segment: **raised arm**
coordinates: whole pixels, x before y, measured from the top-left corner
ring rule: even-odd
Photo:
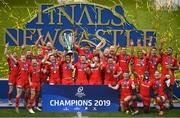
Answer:
[[[42,61],[42,63],[47,63],[49,65],[52,63],[48,61],[48,60],[51,54],[52,55],[54,53],[49,53],[48,55],[47,53]]]
[[[146,51],[145,50],[142,46],[141,44],[141,40],[138,40],[138,46],[137,44],[138,50],[142,50],[143,54],[146,55]]]
[[[77,33],[77,31],[76,31],[72,33],[73,39],[73,46],[75,49],[79,48],[79,44],[76,42],[77,38],[76,39]]]
[[[179,68],[178,62],[176,57],[175,61],[175,65],[174,66],[170,66],[170,69],[175,71],[176,70],[180,69]]]
[[[10,57],[17,65],[18,62],[16,58],[14,58],[11,54]]]
[[[100,49],[106,45],[106,42],[104,38],[100,37],[97,38],[101,41],[100,42],[96,47],[96,49]]]
[[[31,77],[31,71],[28,77],[28,79],[30,86],[32,86]]]
[[[39,44],[39,40],[40,42],[43,38],[43,36],[41,34],[38,39],[35,43],[35,46],[42,46]]]
[[[131,57],[134,57],[134,44],[133,39],[130,43],[130,45]]]
[[[26,49],[25,51],[26,45],[22,45],[21,48],[20,55],[25,55],[26,53]]]
[[[153,50],[152,45],[150,41],[148,44],[148,49],[147,53],[148,51],[147,56],[148,60],[151,54],[152,48]]]
[[[78,43],[77,42],[73,42],[73,46],[76,50],[77,49],[80,47]]]
[[[9,45],[8,42],[5,46],[4,55],[7,57],[5,58],[9,58],[8,49]]]
[[[118,84],[115,86],[113,86],[109,84],[108,87],[112,88],[114,90],[118,90],[120,86]]]
[[[163,54],[163,39],[160,39],[160,42],[159,53],[162,57]]]

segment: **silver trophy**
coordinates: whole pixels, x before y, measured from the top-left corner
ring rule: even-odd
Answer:
[[[64,35],[62,37],[62,42],[64,49],[68,54],[72,54],[73,53],[72,49],[73,51],[73,37],[72,33],[68,34],[64,33]]]

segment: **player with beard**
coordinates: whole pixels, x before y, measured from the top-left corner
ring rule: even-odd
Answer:
[[[26,55],[26,60],[29,66],[31,65],[31,62],[33,58],[34,58],[31,50],[27,50]]]
[[[61,71],[62,77],[62,84],[65,85],[73,85],[74,84],[74,80],[75,76],[73,73],[74,73],[75,68],[72,62],[71,57],[72,54],[67,54],[69,53],[65,54],[64,61],[62,61],[61,68],[62,73]]]
[[[76,82],[74,82],[78,85],[88,85],[88,74],[90,71],[90,66],[88,62],[87,64],[87,60],[85,55],[81,55],[80,57],[80,61],[76,63],[78,64],[75,65],[76,73]]]
[[[45,55],[53,52],[53,46],[51,42],[49,42],[51,41],[47,42],[46,46],[42,46],[45,45],[45,42],[41,41],[43,40],[43,36],[41,34],[41,37],[40,35],[38,39],[35,43],[35,45],[42,49],[43,50],[43,54],[45,57]],[[39,44],[40,40],[42,44],[42,45]]]
[[[42,85],[46,83],[47,83],[48,74],[47,73],[48,64],[42,62],[45,57],[43,54],[43,52],[41,48],[38,48],[37,51],[37,55],[33,56],[36,58],[38,65],[41,65],[41,72],[40,76],[41,84]]]
[[[33,51],[34,46],[32,44],[31,49],[27,49],[27,46],[25,45],[23,45],[21,49],[21,54],[25,55],[24,54],[26,55],[26,61],[30,67],[32,59],[34,58]]]
[[[16,84],[16,82],[18,78],[18,65],[13,59],[14,57],[17,61],[17,54],[18,53],[14,52],[11,54],[9,54],[8,50],[8,46],[10,45],[6,44],[5,47],[5,49],[4,54],[8,62],[9,66],[9,75],[8,82],[9,88],[8,97],[8,101],[9,105],[12,105],[12,100],[11,102],[14,87]]]
[[[49,84],[52,85],[56,85],[61,84],[60,73],[60,71],[61,61],[58,61],[53,54],[54,53],[49,53],[45,58],[43,61],[43,62],[48,64],[48,69],[47,67],[46,71],[49,71]]]
[[[32,59],[32,63],[29,69],[29,81],[31,89],[31,95],[29,104],[30,104],[29,108],[29,112],[33,114],[36,112],[33,111],[33,107],[34,99],[36,103],[34,104],[36,105],[35,108],[36,110],[41,111],[41,110],[38,106],[39,100],[40,99],[36,97],[39,97],[40,91],[41,82],[40,84],[41,80],[40,82],[41,77],[40,79],[41,75],[41,65],[39,64],[38,63],[36,59]]]
[[[111,56],[114,60],[116,63],[117,61],[116,49],[115,46],[110,46],[109,52],[109,56]]]
[[[89,81],[89,85],[102,85],[102,79],[101,72],[102,68],[99,57],[95,56],[95,58],[94,56],[90,65],[90,74],[89,77],[90,75]]]
[[[108,62],[109,52],[109,48],[106,48],[103,53],[102,59],[103,61],[103,63],[107,63]]]
[[[126,47],[122,47],[121,50],[120,54],[118,56],[117,62],[122,70],[122,72],[126,71],[130,71],[129,68],[130,61],[131,63],[132,61],[132,55],[128,54],[127,55],[127,51]],[[123,76],[122,74],[120,77],[120,81],[123,77]],[[132,45],[131,47],[131,51],[133,49]]]
[[[100,48],[105,46],[106,45],[106,41],[105,40],[100,38],[100,41],[98,45],[96,45],[94,51],[96,51],[92,53],[90,50],[91,46],[89,43],[86,43],[84,47],[81,48],[80,46],[76,41],[76,36],[77,32],[73,32],[73,42],[74,40],[73,45],[75,49],[78,53],[78,56],[85,55],[88,61],[90,62],[90,59],[91,61],[93,57],[98,55],[99,57],[100,55],[99,56]],[[83,32],[83,37],[84,36],[85,36],[83,40],[87,40],[87,38],[84,34],[85,33],[87,32]]]
[[[150,110],[150,106],[151,96],[150,92],[153,88],[153,81],[150,80],[149,73],[150,72],[146,71],[145,72],[143,77],[139,77],[137,73],[133,72],[135,77],[138,80],[136,81],[135,79],[136,89],[137,94],[132,97],[132,99],[135,101],[133,102],[142,101],[143,103],[143,105],[144,113],[148,113]],[[137,108],[137,105],[133,106],[135,107],[135,112],[132,114],[134,115],[140,112],[139,111]]]
[[[129,71],[129,64],[131,60],[131,55],[127,54],[127,49],[124,47],[122,47],[121,52],[118,56],[118,61],[119,65],[124,73],[124,71]]]
[[[74,47],[78,53],[78,56],[85,55],[88,60],[91,60],[93,58],[93,54],[90,50],[91,46],[88,44],[87,43],[84,47],[80,48],[80,46],[78,44],[74,43]],[[79,56],[79,58],[80,58],[80,57]]]
[[[115,85],[117,84],[117,79],[120,75],[122,71],[120,67],[116,64],[112,57],[109,57],[107,63],[104,63],[102,67],[104,74],[104,85],[110,85],[108,84]]]
[[[155,73],[155,77],[153,86],[155,97],[156,102],[159,107],[160,107],[159,114],[161,117],[164,113],[163,110],[165,109],[165,105],[164,104],[167,98],[166,93],[165,95],[165,90],[166,86],[170,86],[170,84],[171,72],[169,71],[170,74],[168,74],[165,76],[161,76],[161,75],[157,70]]]
[[[121,111],[124,112],[129,113],[129,104],[132,99],[132,89],[133,89],[135,88],[133,83],[129,75],[129,71],[125,71],[123,74],[123,79],[119,81],[117,85],[116,86],[108,85],[109,87],[115,90],[118,90],[120,87],[120,101]]]
[[[168,73],[169,75],[169,69],[171,70],[172,76],[170,81],[170,85],[166,92],[167,96],[169,101],[170,107],[173,107],[172,97],[173,93],[173,89],[175,77],[174,72],[176,70],[178,70],[178,64],[177,60],[173,55],[173,48],[171,47],[170,46],[164,54],[162,50],[163,44],[162,40],[161,42],[161,45],[160,52],[162,60],[161,62],[162,68],[162,76],[164,76],[165,77]]]
[[[13,59],[16,64],[18,64],[18,78],[16,87],[17,89],[16,102],[16,106],[15,108],[17,113],[19,113],[19,101],[23,91],[26,93],[24,94],[25,104],[26,108],[28,104],[29,93],[30,87],[28,79],[29,75],[29,66],[26,60],[26,56],[25,55],[21,55],[21,57],[19,61],[17,61],[14,57]]]
[[[57,61],[61,62],[62,60],[61,55],[62,57],[62,52],[58,52],[58,50],[56,49],[53,50],[53,55],[54,55]]]
[[[160,57],[157,53],[157,48],[155,47],[151,47],[151,46],[150,42],[149,45],[150,49],[148,55],[147,53],[148,57],[147,55],[148,60],[147,65],[148,63],[148,68],[150,79],[153,79],[155,75],[155,73],[157,70],[158,64],[162,63],[161,62],[161,55]]]
[[[144,74],[147,69],[147,59],[142,50],[138,50],[138,56],[136,57],[135,55],[133,58],[133,64],[134,68],[133,66],[135,72],[137,73],[139,77],[143,77]]]

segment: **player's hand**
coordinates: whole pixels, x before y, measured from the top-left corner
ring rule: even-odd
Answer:
[[[171,77],[169,74],[167,74],[164,76],[168,79],[172,78]]]
[[[24,49],[25,49],[26,46],[23,44],[21,48]]]
[[[72,33],[73,37],[76,37],[78,33],[77,34],[77,30]]]
[[[39,38],[40,40],[43,39],[43,35],[40,35]]]
[[[118,75],[113,75],[114,78],[118,78]]]
[[[89,67],[94,68],[95,66],[95,64],[93,63],[89,65],[91,66]]]
[[[73,69],[75,69],[74,65],[70,64],[70,68]]]
[[[152,45],[151,41],[150,43],[149,41],[148,46],[151,47]]]
[[[138,40],[138,46],[141,46],[141,40]]]
[[[45,74],[47,72],[46,69],[42,69],[41,71]]]
[[[170,87],[170,79],[169,79],[165,81],[166,85],[168,86],[166,87]]]
[[[110,84],[107,85],[109,86],[107,87],[112,88],[112,85]]]
[[[34,48],[36,46],[32,45],[31,48]]]
[[[170,69],[172,67],[169,65],[164,66],[167,68],[165,69]]]
[[[8,42],[5,46],[5,48],[8,48],[9,47],[9,43]]]
[[[163,38],[160,39],[160,44],[163,45],[165,39]]]
[[[30,82],[30,86],[32,86],[32,82]]]
[[[135,85],[133,84],[131,85],[132,89],[135,89]]]
[[[134,44],[133,40],[131,40],[130,45],[133,46],[134,46]]]

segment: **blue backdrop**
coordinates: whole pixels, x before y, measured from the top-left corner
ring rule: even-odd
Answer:
[[[7,99],[8,97],[8,81],[6,80],[0,80],[0,87],[1,85],[0,94],[0,99]],[[180,93],[179,90],[180,92],[180,87],[174,86],[174,95],[178,98],[180,98]],[[14,98],[16,94],[16,90],[14,88],[14,92],[13,96]],[[175,83],[179,84],[180,82],[180,80],[176,80]]]
[[[103,86],[94,86],[88,85],[84,86],[72,85],[71,86],[67,85],[63,85],[59,86],[59,85],[52,86],[48,85],[44,85],[42,89],[42,107],[44,112],[65,112],[63,111],[70,112],[118,112],[119,106],[118,91],[115,91],[107,86],[101,85]]]
[[[156,32],[149,30],[144,31],[138,29],[126,19],[123,8],[119,5],[112,7],[112,8],[93,3],[70,3],[68,4],[55,6],[49,5],[41,5],[39,10],[39,14],[33,17],[26,25],[24,29],[8,28],[6,31],[6,43],[9,43],[9,45],[20,45],[24,44],[33,45],[38,38],[40,34],[44,36],[44,42],[52,41],[54,45],[57,49],[61,50],[63,49],[59,41],[59,36],[66,32],[70,32],[73,30],[78,32],[78,39],[80,43],[87,42],[93,44],[97,44],[100,42],[100,38],[104,38],[106,41],[106,46],[104,47],[114,44],[122,46],[127,46],[132,39],[137,46],[137,41],[140,40],[142,45],[146,46],[150,41],[154,46],[156,42]],[[87,39],[82,40],[82,32],[88,32]]]

